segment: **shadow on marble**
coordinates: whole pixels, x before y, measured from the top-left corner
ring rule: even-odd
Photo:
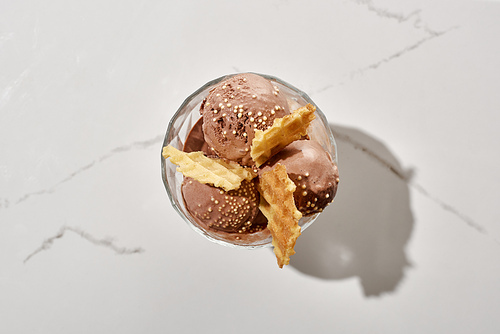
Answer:
[[[406,269],[411,266],[405,252],[406,245],[411,235],[414,223],[410,202],[408,181],[411,176],[411,171],[404,171],[394,155],[381,142],[360,130],[331,124],[338,146],[340,182],[338,192],[334,202],[323,213],[313,225],[302,234],[295,247],[296,253],[292,258],[290,265],[305,274],[328,280],[339,280],[355,277],[359,279],[365,296],[371,297],[394,292],[403,279]]]

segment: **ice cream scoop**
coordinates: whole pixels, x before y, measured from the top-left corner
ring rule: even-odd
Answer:
[[[203,118],[200,118],[193,126],[189,132],[183,147],[183,152],[193,152],[200,151],[204,153],[205,155],[210,156],[215,154],[210,148],[204,139],[204,135],[202,130]]]
[[[295,184],[296,188],[294,195],[295,204],[298,210],[305,216],[311,215],[322,211],[333,199],[336,193],[339,177],[337,166],[333,162],[331,157],[318,142],[310,140],[297,140],[287,146],[277,154],[272,157],[259,171],[259,176],[274,168],[277,164],[281,164],[285,166],[288,175]]]
[[[250,149],[255,129],[264,130],[271,126],[275,118],[280,118],[290,113],[288,102],[284,94],[268,80],[258,75],[250,73],[244,73],[232,77],[219,83],[209,94],[200,107],[200,112],[203,116],[203,129],[205,140],[213,150],[215,154],[222,158],[237,162],[245,166],[252,166],[253,162],[250,155]]]
[[[254,181],[243,181],[241,185],[237,190],[225,191],[221,189],[207,184],[203,184],[191,178],[186,177],[182,185],[182,193],[186,207],[190,213],[201,225],[214,230],[232,233],[252,233],[263,230],[266,226],[266,221],[263,226],[256,219],[259,212],[258,206],[260,197]]]

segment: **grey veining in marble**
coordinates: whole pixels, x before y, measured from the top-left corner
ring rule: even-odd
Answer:
[[[347,1],[156,1],[54,1],[41,3],[30,1],[5,1],[0,4],[0,291],[0,333],[253,333],[257,332],[318,333],[498,333],[500,325],[497,314],[500,306],[500,246],[498,157],[500,88],[500,1],[357,0]],[[338,141],[340,184],[335,202],[299,238],[290,265],[279,271],[270,249],[248,251],[229,249],[204,240],[183,222],[171,206],[160,177],[160,148],[169,120],[186,97],[208,81],[225,74],[246,71],[272,74],[307,92],[326,115]]]

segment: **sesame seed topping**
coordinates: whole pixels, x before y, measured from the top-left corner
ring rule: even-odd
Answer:
[[[264,121],[268,119],[267,118],[265,115],[263,118]]]
[[[272,109],[271,114],[274,115],[275,113],[274,109],[273,111]]]
[[[225,117],[226,115],[226,113],[224,113],[223,112],[222,117]]]
[[[331,196],[328,194],[326,194],[325,197],[328,198]]]
[[[258,97],[254,94],[253,96],[252,94],[252,98],[256,99],[254,98]]]
[[[250,119],[250,122],[253,122],[254,120],[254,118],[252,116]]]
[[[242,117],[242,113],[238,113],[237,117],[240,118]]]
[[[306,172],[305,175],[307,177],[310,175],[309,172]]]
[[[280,106],[276,105],[275,108],[276,111],[280,110]]]
[[[307,191],[305,191],[301,194],[304,196],[308,195],[307,194]]]
[[[243,78],[243,81],[246,82],[248,80],[245,78]]]
[[[235,134],[236,134],[236,131],[234,129],[232,133]]]
[[[217,93],[216,96],[219,97],[220,97],[220,93]]]
[[[231,107],[231,103],[227,103],[227,107]]]
[[[224,102],[228,102],[228,99],[226,98],[225,97]]]
[[[219,204],[219,201],[217,200],[214,201],[215,204]]]
[[[252,115],[252,112],[250,111],[249,110],[248,115]]]
[[[297,179],[300,181],[301,179],[302,181],[302,176],[299,175]]]
[[[224,85],[223,84],[222,89],[226,89],[226,85]]]
[[[274,92],[273,92],[276,97],[278,94],[278,92],[276,91]]]
[[[257,114],[258,116],[262,116],[262,112],[259,111]]]
[[[304,183],[301,187],[302,189],[306,189],[306,185]]]
[[[218,112],[218,110],[216,108],[214,111],[214,114],[217,114]]]

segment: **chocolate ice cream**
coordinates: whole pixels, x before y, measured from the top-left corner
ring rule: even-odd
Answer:
[[[291,180],[295,183],[296,187],[294,194],[295,205],[300,212],[305,216],[311,215],[322,211],[333,199],[336,193],[339,176],[337,166],[333,162],[328,153],[323,149],[319,143],[311,140],[299,140],[291,143],[268,161],[259,171],[259,175],[272,169],[278,164],[284,165]]]
[[[206,142],[219,157],[240,163],[245,166],[251,166],[253,162],[250,156],[250,148],[254,135],[255,129],[264,130],[271,126],[275,118],[280,118],[290,113],[287,99],[271,82],[261,76],[249,73],[244,73],[232,77],[218,84],[210,93],[200,107],[200,112],[203,116],[203,130]]]
[[[185,178],[182,187],[182,192],[185,204],[187,209],[191,214],[201,225],[214,230],[232,233],[252,233],[263,230],[266,226],[255,222],[259,211],[258,207],[260,196],[255,185],[255,181],[244,181],[238,189],[227,192],[219,188],[209,185],[201,183],[191,178]]]
[[[214,85],[201,103],[200,110],[201,118],[197,121],[190,119],[194,124],[189,131],[182,148],[184,152],[195,152],[200,151],[215,162],[242,169],[246,166],[250,177],[246,179],[234,190],[225,191],[205,181],[205,176],[216,172],[205,166],[201,167],[198,175],[204,175],[201,182],[185,175],[182,184],[176,184],[176,189],[180,189],[185,214],[193,225],[207,237],[233,245],[264,245],[269,242],[272,228],[268,228],[268,222],[281,221],[261,212],[259,204],[263,210],[268,199],[264,197],[259,176],[275,167],[278,163],[284,165],[289,178],[296,186],[295,191],[289,191],[291,201],[304,217],[300,226],[307,226],[316,213],[321,212],[333,199],[337,190],[338,174],[337,166],[330,155],[316,140],[331,145],[324,130],[326,126],[324,118],[310,125],[303,125],[304,129],[315,130],[307,134],[313,139],[304,139],[272,148],[266,158],[259,162],[253,161],[249,153],[259,149],[259,139],[252,144],[256,130],[263,130],[261,141],[265,147],[270,141],[262,141],[263,133],[271,133],[286,123],[294,127],[303,124],[304,120],[288,123],[283,120],[302,117],[300,111],[310,101],[288,86],[251,73],[244,73],[235,75]],[[199,158],[186,157],[176,159],[176,164],[186,163],[185,170],[194,169]],[[280,132],[282,137],[290,139],[294,130]],[[266,131],[278,118],[282,119],[270,131]],[[174,159],[164,150],[164,158]],[[172,169],[164,177],[171,178]],[[172,128],[181,128],[176,122]],[[302,138],[310,138],[301,132]]]
[[[215,154],[210,148],[204,139],[204,135],[202,129],[203,122],[203,118],[200,118],[195,124],[189,132],[184,145],[183,151],[188,153],[191,152],[202,151],[207,157]]]

